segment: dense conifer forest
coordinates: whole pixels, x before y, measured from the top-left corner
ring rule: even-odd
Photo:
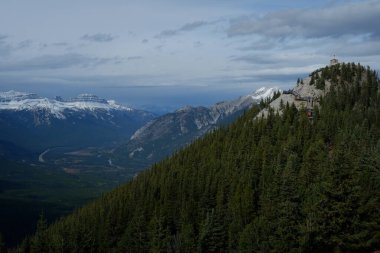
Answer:
[[[380,249],[380,105],[379,79],[376,72],[355,63],[333,65],[319,70],[322,77],[315,80],[315,72],[311,75],[318,89],[325,89],[325,80],[332,82],[330,90],[320,101],[320,107],[314,107],[313,119],[308,118],[305,109],[298,109],[293,105],[283,104],[282,114],[271,110],[267,117],[255,118],[259,108],[252,108],[230,126],[215,131],[137,176],[133,180],[49,226],[41,217],[36,233],[11,252],[244,252],[370,252]]]

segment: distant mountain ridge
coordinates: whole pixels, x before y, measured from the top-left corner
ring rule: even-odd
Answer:
[[[65,100],[60,97],[53,99],[41,97],[36,94],[14,91],[0,92],[0,127],[2,130],[0,134],[0,140],[4,140],[29,149],[38,150],[53,146],[76,146],[105,145],[127,139],[140,127],[156,116],[153,113],[124,106],[117,103],[113,100],[106,100],[91,94],[82,94],[75,98]]]
[[[115,155],[120,164],[136,166],[144,166],[160,160],[178,149],[190,143],[195,139],[211,131],[224,124],[231,122],[252,106],[252,105],[257,104],[262,100],[273,97],[275,93],[281,91],[276,87],[270,88],[262,87],[251,94],[246,95],[230,101],[223,101],[209,107],[200,106],[196,107],[187,106],[179,109],[174,112],[163,115],[154,119],[136,131],[128,142],[115,150]]]
[[[75,98],[65,100],[58,96],[54,99],[43,98],[33,93],[16,92],[12,90],[7,92],[0,92],[0,110],[14,110],[19,111],[26,110],[30,111],[35,110],[44,110],[50,113],[52,117],[63,119],[66,119],[65,111],[81,111],[86,110],[91,111],[102,110],[111,111],[109,110],[133,111],[134,109],[118,104],[113,100],[108,100],[102,99],[92,94],[81,94]]]

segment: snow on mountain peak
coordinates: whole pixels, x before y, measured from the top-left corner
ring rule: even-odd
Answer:
[[[252,99],[257,100],[265,99],[268,98],[272,98],[275,92],[279,91],[281,90],[277,87],[268,88],[264,87],[262,87],[258,89],[252,94],[250,95]]]
[[[12,90],[13,91],[0,92],[0,110],[39,110],[41,109],[49,111],[54,117],[59,118],[65,118],[63,112],[66,110],[76,111],[87,110],[93,111],[100,110],[117,110],[132,111],[132,109],[118,104],[113,100],[108,101],[104,99],[99,98],[95,95],[89,94],[82,94],[73,99],[63,100],[60,96],[55,99],[42,98],[32,93],[17,92]]]
[[[265,92],[267,89],[266,87],[262,87],[258,89],[254,92],[257,93]]]
[[[19,91],[9,90],[11,91],[4,92],[0,92],[0,102],[17,101],[28,99],[35,99],[39,98],[36,94],[32,93],[18,92]]]

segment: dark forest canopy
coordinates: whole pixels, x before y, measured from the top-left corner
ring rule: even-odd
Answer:
[[[270,252],[370,252],[380,249],[380,105],[379,80],[376,72],[356,64],[341,64],[324,68],[323,78],[332,82],[331,90],[321,101],[321,107],[315,107],[313,119],[308,118],[305,110],[286,104],[281,115],[271,110],[267,118],[254,119],[259,109],[254,108],[247,112],[232,125],[215,131],[142,173],[133,180],[76,211],[71,215],[47,227],[42,218],[34,236],[25,240],[15,252]],[[324,90],[324,85],[319,81],[319,88]]]

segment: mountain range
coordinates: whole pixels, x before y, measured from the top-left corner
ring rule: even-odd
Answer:
[[[133,133],[147,122],[156,116],[152,113],[123,106],[112,100],[106,100],[90,94],[82,94],[75,98],[67,100],[61,98],[51,99],[40,97],[36,94],[12,91],[0,92],[0,127],[2,130],[0,133],[0,140],[8,141],[24,148],[36,151],[41,151],[47,148],[57,146],[80,147],[93,145],[98,146],[114,145],[117,141],[121,143],[125,140],[128,140]]]
[[[56,147],[82,148],[93,146],[113,148],[112,158],[119,165],[141,169],[161,159],[182,147],[187,145],[200,136],[232,121],[246,110],[261,101],[270,98],[279,90],[275,88],[267,88],[263,87],[252,93],[231,101],[223,101],[209,107],[196,107],[188,106],[158,117],[152,113],[120,105],[113,100],[106,100],[91,94],[82,94],[72,99],[64,99],[58,95],[54,100],[36,95],[38,94],[13,91],[0,92],[0,140],[4,142],[3,150],[5,150],[5,143],[36,153],[41,152],[49,148]]]
[[[152,120],[136,131],[127,143],[118,147],[114,151],[114,156],[117,163],[123,165],[127,165],[135,167],[147,166],[156,162],[171,154],[175,151],[189,144],[196,139],[216,129],[221,126],[229,124],[251,107],[260,103],[260,101],[270,99],[277,94],[280,95],[280,90],[275,87],[270,88],[262,87],[252,93],[230,101],[223,101],[209,107],[198,106],[198,107],[187,106],[179,109],[174,112],[162,115]]]

